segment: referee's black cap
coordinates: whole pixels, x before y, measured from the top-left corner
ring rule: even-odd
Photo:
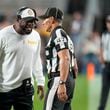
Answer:
[[[51,17],[54,17],[56,19],[63,20],[64,16],[63,12],[58,8],[54,7],[50,8],[48,8],[45,13],[44,15],[39,16],[39,18],[44,19]]]

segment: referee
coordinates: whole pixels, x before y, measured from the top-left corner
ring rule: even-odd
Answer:
[[[78,70],[76,60],[74,53],[74,49],[73,44],[70,38],[63,29],[61,25],[62,24],[63,16],[63,12],[57,8],[53,8],[48,8],[45,14],[39,17],[42,19],[43,19],[43,25],[46,31],[51,33],[49,41],[46,48],[47,67],[48,71],[49,82],[48,83],[48,91],[45,99],[44,110],[71,110],[71,102],[75,85],[75,78],[77,74]]]
[[[110,16],[109,14],[106,18],[106,25],[107,31],[102,34],[102,42],[101,40],[102,43],[101,48],[102,46],[101,51],[101,60],[104,66],[103,70],[102,79],[102,84],[101,95],[99,109],[97,110],[105,110],[106,102],[107,104],[107,99],[109,94],[110,84]]]

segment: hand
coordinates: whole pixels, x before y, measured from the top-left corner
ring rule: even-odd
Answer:
[[[44,87],[39,85],[37,90],[37,94],[40,94],[40,99],[42,100],[44,97]]]
[[[61,86],[61,84],[58,86],[57,95],[60,101],[65,102],[68,98],[66,91],[66,87],[65,84],[62,84]]]

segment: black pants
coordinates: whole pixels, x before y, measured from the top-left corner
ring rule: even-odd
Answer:
[[[107,66],[106,64],[104,70],[103,68],[102,80],[102,84],[101,95],[99,109],[97,110],[105,110],[106,105],[109,93],[110,87],[110,65],[107,64]]]
[[[24,84],[18,88],[15,89],[11,91],[3,93],[0,93],[0,110],[11,110],[12,105],[14,108],[14,110],[32,110],[33,104],[32,97],[34,93],[34,90],[32,85],[28,84],[27,86]]]
[[[75,84],[75,80],[74,80],[72,75],[70,73],[66,82],[66,86],[67,90],[68,100],[66,102],[62,102],[58,99],[57,94],[57,90],[60,78],[61,77],[57,77],[59,76],[53,78],[49,80],[48,85],[48,89],[45,100],[44,105],[44,110],[71,110],[71,101],[73,97],[73,95]]]

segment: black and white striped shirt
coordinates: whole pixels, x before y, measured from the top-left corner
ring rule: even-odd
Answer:
[[[103,50],[103,55],[104,61],[109,62],[110,62],[110,33],[108,32],[106,32],[102,34],[101,46]]]
[[[73,66],[75,65],[73,64],[72,63],[75,57],[74,52],[74,47],[72,42],[70,38],[62,28],[63,27],[59,26],[55,28],[51,34],[51,36],[46,48],[46,53],[47,65],[48,73],[54,72],[58,72],[59,70],[59,63],[58,52],[64,49],[69,49],[71,59],[70,62],[71,60],[70,69],[72,65]]]

